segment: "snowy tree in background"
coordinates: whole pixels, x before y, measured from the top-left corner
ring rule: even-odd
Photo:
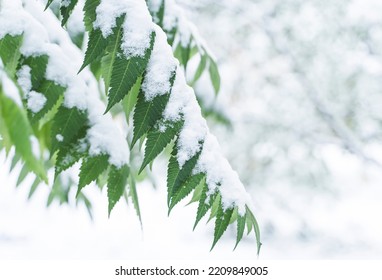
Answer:
[[[220,87],[220,76],[214,59],[204,42],[199,37],[193,25],[188,22],[174,1],[112,0],[62,1],[0,0],[0,120],[1,148],[12,160],[12,167],[21,160],[24,164],[19,176],[18,184],[32,171],[36,176],[30,191],[30,197],[42,183],[53,185],[47,205],[57,198],[62,204],[70,199],[73,187],[78,186],[76,197],[78,201],[83,201],[91,211],[91,203],[81,190],[94,181],[99,188],[106,186],[109,204],[109,215],[116,203],[123,197],[131,199],[139,217],[140,215],[136,182],[151,173],[148,167],[161,152],[171,153],[168,166],[167,183],[169,212],[179,202],[193,192],[192,202],[199,202],[195,225],[210,211],[210,219],[215,218],[214,247],[231,222],[237,222],[237,245],[243,237],[245,228],[256,233],[258,251],[260,249],[259,230],[256,220],[251,211],[251,201],[238,177],[222,154],[216,138],[210,133],[192,88],[187,85],[184,73],[191,58],[197,55],[200,61],[191,81],[193,85],[206,71],[216,94]],[[143,160],[139,155],[144,144]],[[79,175],[76,171],[78,161],[80,165]],[[54,175],[49,171],[54,169]]]
[[[382,2],[377,0],[305,1],[298,0],[276,1],[251,0],[245,1],[194,1],[180,0],[187,8],[189,18],[194,18],[199,30],[216,52],[222,79],[222,93],[218,97],[231,120],[234,134],[224,129],[211,127],[220,139],[228,138],[230,142],[222,145],[231,163],[241,176],[244,183],[252,188],[260,207],[257,213],[262,225],[264,247],[275,246],[270,256],[289,256],[296,252],[294,256],[308,255],[313,257],[346,256],[351,252],[356,256],[380,255],[382,247],[375,232],[382,233],[382,224],[376,221],[375,214],[380,211],[380,192],[382,153],[381,111],[379,107],[382,102],[382,23],[380,15]],[[202,78],[194,87],[199,96],[206,96],[208,81]]]

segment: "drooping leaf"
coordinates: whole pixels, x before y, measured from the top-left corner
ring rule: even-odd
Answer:
[[[165,2],[167,1],[163,0],[162,0],[158,11],[157,16],[158,22],[157,22],[159,26],[163,26],[164,15],[165,11]]]
[[[181,46],[180,51],[181,49],[181,54],[182,62],[184,66],[185,71],[186,71],[189,59],[190,59],[191,55],[191,37],[190,40],[187,45],[188,46],[183,46],[180,44]]]
[[[200,60],[198,67],[195,72],[193,80],[191,84],[193,84],[198,80],[199,80],[202,75],[204,70],[205,70],[207,62],[207,56],[206,54],[202,54]]]
[[[85,155],[88,149],[88,144],[84,138],[86,134],[87,127],[83,127],[78,133],[72,140],[72,143],[62,146],[57,154],[56,162],[55,167],[55,180],[59,174],[75,164],[77,162]]]
[[[217,214],[215,222],[214,239],[211,249],[212,250],[227,228],[234,210],[233,208],[229,208],[224,211],[221,203],[220,203]]]
[[[207,223],[211,220],[217,215],[219,208],[221,205],[221,195],[219,194],[217,194],[212,204],[211,209],[210,216],[207,222]]]
[[[190,177],[200,155],[201,151],[200,151],[187,161],[186,161],[182,167],[180,167],[177,158],[177,146],[175,143],[173,150],[169,163],[168,168],[167,182],[168,194],[168,205],[170,205],[170,201],[173,196],[186,181]]]
[[[140,91],[137,102],[134,112],[134,117],[133,121],[134,125],[134,133],[132,141],[132,146],[134,146],[137,141],[154,126],[157,121],[161,118],[164,110],[169,99],[169,95],[168,94],[157,96],[151,101],[146,101],[145,99],[144,92]]]
[[[110,85],[114,64],[117,57],[120,53],[120,47],[123,29],[122,31],[122,25],[126,16],[122,16],[116,19],[116,26],[112,29],[112,33],[108,37],[109,44],[106,49],[107,53],[101,60],[101,70],[104,81],[105,87],[105,92],[108,93]]]
[[[30,190],[28,194],[28,199],[30,199],[34,194],[38,187],[41,182],[41,181],[37,176],[31,186]]]
[[[220,85],[221,81],[220,76],[217,65],[213,59],[210,59],[209,62],[209,72],[212,84],[214,88],[215,92],[217,95],[220,89]]]
[[[243,216],[239,215],[238,214],[237,221],[237,230],[236,243],[234,249],[235,250],[242,238],[244,233],[246,222],[246,215]]]
[[[123,196],[127,182],[127,181],[129,174],[129,168],[126,164],[120,168],[116,168],[113,164],[110,169],[107,188],[108,198],[108,202],[109,204],[108,209],[109,217],[111,212],[111,211],[122,196]]]
[[[86,30],[90,32],[92,29],[93,31],[93,23],[96,19],[96,9],[99,5],[101,1],[102,0],[86,0],[83,10],[84,12],[84,21],[86,29]]]
[[[133,176],[130,176],[129,179],[129,195],[131,198],[135,209],[141,223],[142,226],[142,222],[140,208],[139,203],[138,196],[137,192],[135,178],[134,180]]]
[[[97,179],[100,174],[107,168],[109,164],[108,160],[109,156],[108,155],[100,154],[101,155],[93,156],[89,157],[83,160],[82,164],[80,169],[79,180],[77,195],[79,194],[83,187],[84,187]]]
[[[30,141],[30,137],[32,134],[32,130],[27,119],[26,114],[24,110],[20,108],[9,98],[3,94],[0,89],[0,112],[9,136],[11,141],[14,145],[18,154],[22,157],[29,169],[39,176],[42,180],[47,181],[47,177],[46,172],[41,162],[37,160],[33,153]]]
[[[31,79],[32,89],[38,91],[44,81],[46,81],[45,76],[49,58],[47,55],[41,55],[37,56],[31,56],[24,59],[23,64],[29,66],[31,69]]]
[[[205,180],[202,180],[199,184],[195,189],[193,193],[193,195],[191,199],[188,203],[187,205],[191,205],[190,204],[195,202],[199,202],[201,196],[204,189],[205,184]]]
[[[46,6],[45,5],[45,10],[49,7],[54,0],[48,0]]]
[[[138,96],[139,93],[142,80],[141,76],[140,78],[138,78],[136,82],[127,95],[128,96],[125,96],[122,102],[123,107],[127,122],[129,122],[129,118],[132,111],[137,102]]]
[[[62,22],[62,26],[64,26],[69,18],[70,15],[78,2],[78,0],[70,0],[70,1],[67,6],[63,4],[68,2],[66,1],[68,0],[63,0],[61,5],[60,12],[61,10]]]
[[[177,203],[178,203],[188,195],[198,186],[205,176],[203,173],[197,173],[199,174],[192,175],[174,194],[171,198],[171,202],[169,208],[169,213]]]
[[[85,55],[84,61],[79,71],[80,72],[88,65],[93,62],[101,58],[104,54],[107,47],[109,43],[108,39],[104,37],[100,29],[95,29],[90,32],[87,49]]]
[[[16,183],[16,187],[20,186],[20,185],[24,180],[30,171],[29,170],[28,166],[25,164],[24,164],[20,172]]]
[[[120,49],[114,61],[110,81],[110,89],[108,95],[108,103],[106,111],[107,112],[118,102],[124,98],[135,84],[137,80],[143,73],[147,66],[150,57],[154,42],[155,38],[155,32],[152,32],[151,36],[150,44],[149,48],[147,48],[143,57],[136,57],[126,58],[122,51]]]
[[[162,124],[165,126],[165,130],[161,132],[161,127],[156,128],[149,131],[147,135],[147,139],[145,149],[144,159],[140,168],[139,173],[141,173],[145,167],[157,157],[164,149],[175,137],[178,132],[183,125],[183,121],[179,121],[175,123],[166,124],[168,125]]]
[[[246,207],[246,212],[247,222],[249,219],[249,221],[253,228],[255,233],[257,245],[257,254],[259,254],[261,248],[260,233],[260,229],[258,225],[258,223],[255,217],[247,205]]]
[[[58,149],[63,146],[71,143],[73,139],[79,132],[84,126],[87,126],[87,115],[86,111],[82,111],[75,107],[71,108],[68,108],[64,106],[61,106],[58,111],[54,118],[53,122],[51,144],[51,152],[52,154]]]
[[[218,193],[216,192],[213,194],[209,196],[207,196],[208,190],[209,192],[208,186],[209,185],[205,184],[204,185],[202,192],[200,196],[199,202],[196,219],[193,229],[195,229],[200,220],[203,218],[211,207],[213,202],[215,199]]]
[[[46,97],[46,101],[44,105],[41,110],[36,113],[34,113],[30,110],[28,108],[28,116],[32,123],[34,123],[38,121],[44,117],[57,103],[60,98],[61,97],[62,97],[65,91],[65,88],[61,86],[56,84],[53,82],[48,80],[44,80],[41,85],[36,91],[42,94]]]
[[[11,78],[13,77],[16,71],[17,66],[21,55],[20,50],[21,45],[23,40],[23,35],[19,35],[13,36],[8,34],[1,38],[0,41],[0,57],[3,62],[4,65],[7,72]]]

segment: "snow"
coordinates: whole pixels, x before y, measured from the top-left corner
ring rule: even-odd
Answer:
[[[13,36],[22,34],[24,26],[24,22],[20,16],[17,10],[19,6],[20,2],[20,0],[16,0],[14,1],[2,1],[1,3],[0,18],[0,39],[4,37],[5,35],[9,34]]]
[[[32,86],[31,81],[31,69],[29,66],[25,65],[23,65],[19,71],[17,73],[17,81],[22,90],[23,90],[24,94],[26,94],[31,91]]]
[[[165,33],[163,31],[159,26],[155,26],[156,38],[146,71],[145,78],[142,84],[142,89],[144,93],[146,102],[152,100],[154,97],[165,94],[170,92],[170,79],[179,63],[173,56],[171,47],[168,45]]]
[[[148,0],[147,3],[148,6],[150,11],[153,11],[151,12],[157,13],[159,10],[163,0]]]
[[[21,49],[22,54],[26,56],[40,55],[44,54],[49,56],[49,60],[46,73],[46,78],[66,88],[63,106],[70,108],[76,107],[80,110],[86,110],[88,115],[91,126],[88,132],[88,138],[91,154],[94,155],[101,152],[108,153],[110,163],[120,167],[129,162],[129,150],[125,138],[112,119],[110,115],[102,115],[105,110],[105,106],[97,94],[98,90],[98,84],[90,72],[86,70],[77,75],[77,71],[82,63],[83,56],[80,51],[72,43],[68,35],[60,26],[59,22],[49,9],[44,12],[44,8],[41,3],[33,1],[25,1],[24,9],[20,1],[15,1],[19,4],[13,6],[23,23],[24,40]],[[21,85],[26,94],[31,88],[30,79],[30,70],[24,66],[18,74]],[[41,107],[43,99],[35,93],[27,95],[32,98],[30,102],[31,108],[37,112]],[[104,137],[94,138],[101,135]],[[5,1],[6,4],[11,1]],[[18,22],[13,19],[12,22]]]
[[[62,0],[61,2],[61,6],[64,7],[68,7],[69,6],[71,1],[69,0]]]
[[[64,138],[61,134],[57,134],[56,137],[57,141],[61,142],[65,139]]]
[[[47,99],[43,94],[35,91],[31,91],[26,94],[27,104],[27,108],[31,110],[33,113],[37,113],[43,108],[46,103]]]
[[[93,25],[95,29],[99,28],[106,39],[112,32],[112,28],[116,26],[116,18],[124,14],[126,14],[125,20],[123,24],[123,35],[121,47],[126,57],[140,56],[144,56],[146,50],[150,45],[150,36],[153,31],[153,24],[151,20],[151,16],[148,11],[144,1],[128,0],[124,1],[114,0],[102,0],[96,11],[97,15],[96,19]]]
[[[240,180],[238,174],[232,168],[225,157],[223,156],[216,138],[215,136],[208,134],[204,142],[203,149],[196,167],[193,172],[196,174],[202,172],[206,174],[206,182],[210,188],[208,194],[212,196],[218,188],[222,198],[223,210],[237,206],[238,207],[238,211],[241,216],[245,215],[246,210],[245,207],[247,204],[250,208],[252,205],[251,199]]]
[[[0,68],[0,85],[2,86],[4,94],[8,97],[12,99],[19,107],[23,106],[22,101],[20,97],[19,91],[18,89],[11,79],[9,79],[7,75],[3,72],[1,67]],[[0,67],[1,65],[2,67],[2,62],[0,59]]]

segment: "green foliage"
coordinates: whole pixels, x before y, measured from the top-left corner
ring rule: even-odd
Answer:
[[[47,99],[45,104],[42,108],[41,110],[36,113],[34,113],[30,110],[28,108],[28,116],[32,123],[35,123],[42,119],[49,111],[53,109],[63,95],[65,90],[65,88],[56,84],[53,82],[48,80],[44,80],[41,85],[36,91],[38,92],[42,92]]]
[[[13,145],[16,151],[14,158],[15,164],[21,159],[25,164],[19,176],[19,184],[32,171],[36,177],[30,191],[31,197],[43,180],[47,182],[46,169],[55,168],[55,178],[47,204],[49,205],[56,200],[62,203],[68,202],[73,182],[62,183],[62,172],[73,166],[77,162],[82,161],[76,198],[84,203],[91,214],[91,203],[81,190],[93,181],[101,188],[107,183],[108,209],[109,215],[122,196],[131,199],[140,221],[141,219],[136,183],[138,176],[170,143],[174,141],[168,166],[167,183],[169,212],[180,202],[193,192],[191,202],[199,202],[194,228],[210,210],[210,220],[215,218],[215,231],[212,249],[226,230],[230,223],[237,221],[237,234],[236,247],[242,238],[247,225],[248,233],[254,230],[260,249],[259,228],[256,220],[248,206],[244,216],[239,215],[238,207],[233,205],[229,208],[223,207],[221,194],[218,187],[212,190],[208,187],[206,173],[194,173],[204,145],[203,141],[199,141],[199,151],[180,167],[178,160],[178,146],[177,139],[184,126],[185,120],[183,115],[175,122],[166,121],[163,114],[172,93],[176,72],[176,68],[169,80],[170,87],[168,91],[148,100],[141,84],[147,79],[146,72],[156,38],[155,30],[150,34],[150,43],[142,56],[127,56],[124,52],[122,45],[124,37],[124,23],[129,14],[123,14],[117,19],[110,35],[105,38],[100,29],[93,29],[100,0],[86,0],[84,7],[84,21],[89,37],[83,62],[78,72],[89,66],[96,78],[104,82],[106,96],[100,96],[107,103],[105,114],[116,114],[122,111],[127,121],[133,111],[133,135],[129,145],[131,150],[139,139],[145,145],[144,156],[139,170],[134,170],[134,163],[118,167],[110,163],[110,155],[103,153],[95,155],[90,154],[90,143],[87,138],[89,129],[93,124],[90,118],[88,110],[81,110],[76,107],[67,107],[65,100],[66,87],[56,81],[47,79],[47,71],[52,53],[48,53],[31,56],[20,55],[20,48],[23,42],[23,35],[15,36],[7,35],[0,40],[0,56],[8,76],[20,91],[21,100],[25,101],[22,108],[0,90],[0,132],[2,137],[0,149],[6,148],[7,153]],[[181,35],[177,24],[172,30],[165,30],[169,44],[173,44],[174,53],[186,70],[189,61],[196,53],[201,59],[192,80],[193,84],[208,70],[215,93],[220,92],[220,77],[216,63],[205,47],[191,34],[188,44],[184,47],[176,37]],[[39,112],[33,112],[28,109],[28,93],[23,93],[14,74],[24,66],[30,66],[32,90],[42,94],[47,99]],[[78,1],[72,0],[61,5],[61,24],[65,25]],[[40,160],[33,155],[30,140],[33,135],[38,141],[42,155],[49,151],[50,158],[42,156]],[[162,1],[159,11],[153,14],[154,21],[163,27],[166,10],[165,2]],[[47,7],[53,2],[48,0]]]
[[[224,211],[220,201],[220,204],[217,211],[217,214],[215,222],[214,239],[211,249],[212,250],[227,228],[230,222],[232,214],[234,209],[230,208],[225,210]]]
[[[31,147],[30,137],[32,134],[32,130],[27,118],[25,111],[23,110],[9,98],[3,94],[0,87],[0,112],[2,136],[10,142],[8,145],[11,145],[15,147],[16,151],[21,157],[25,162],[29,169],[34,172],[39,176],[45,181],[47,181],[47,177],[46,172],[40,160],[36,159],[32,151],[32,145]]]
[[[56,115],[53,121],[51,145],[51,153],[55,152],[56,150],[69,144],[73,141],[82,129],[87,125],[87,113],[76,108],[69,108],[61,106]]]
[[[200,155],[201,151],[199,152],[190,159],[184,163],[184,165],[180,168],[177,158],[177,146],[175,143],[168,167],[167,183],[168,191],[168,205],[170,206],[172,200],[174,196],[190,177],[192,175],[192,171],[195,166]]]
[[[110,80],[110,88],[108,96],[108,104],[106,112],[110,110],[115,104],[123,99],[125,95],[129,92],[136,82],[138,78],[142,75],[147,65],[154,43],[155,33],[153,32],[151,36],[150,48],[146,50],[144,57],[133,57],[126,59],[121,50],[119,50],[117,54],[114,62]]]
[[[162,131],[160,125],[157,127],[150,130],[147,135],[147,142],[146,142],[144,159],[143,161],[139,173],[162,152],[165,148],[175,137],[177,133],[184,123],[180,122],[177,122],[173,124],[163,124],[166,130]]]
[[[71,0],[67,6],[63,5],[64,0],[62,2],[60,10],[62,18],[62,26],[64,26],[69,18],[70,14],[71,14],[78,1],[79,0]]]
[[[111,166],[111,169],[109,173],[108,184],[107,189],[109,205],[108,208],[109,216],[111,212],[111,211],[122,196],[123,196],[127,182],[129,174],[129,168],[126,164],[120,168],[114,167],[116,166]]]
[[[15,73],[18,63],[18,61],[21,55],[19,50],[21,46],[23,38],[23,36],[22,35],[14,36],[7,34],[4,38],[0,39],[0,57],[10,77],[13,77]]]
[[[150,130],[161,117],[167,103],[169,99],[169,94],[161,95],[156,97],[150,101],[146,101],[143,92],[141,91],[138,96],[138,98],[134,113],[134,134],[132,144],[133,145],[146,133]]]
[[[79,175],[79,181],[77,195],[82,189],[82,188],[89,184],[93,181],[95,181],[98,177],[108,166],[109,165],[108,160],[108,155],[102,154],[92,157],[92,156],[85,159],[82,163]],[[114,182],[118,182],[112,178],[116,177],[110,175],[109,180],[109,184],[108,189],[109,189],[113,188],[110,185]],[[115,169],[111,169],[113,170],[111,171],[115,173]]]

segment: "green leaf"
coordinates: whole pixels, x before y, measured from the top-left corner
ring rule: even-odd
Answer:
[[[205,177],[205,174],[201,173],[200,173],[193,175],[181,186],[177,192],[175,192],[171,199],[171,202],[169,208],[169,214],[173,207],[177,204],[195,189]]]
[[[234,210],[233,208],[230,208],[224,211],[221,202],[220,203],[219,208],[217,214],[215,224],[214,237],[213,246],[212,244],[211,250],[212,250],[227,228]]]
[[[207,222],[207,223],[211,220],[217,215],[219,207],[221,206],[221,195],[219,194],[217,194],[212,204],[210,216]]]
[[[195,72],[193,80],[191,84],[193,84],[198,80],[199,80],[202,74],[206,67],[207,61],[207,56],[206,54],[202,54],[200,60],[198,67]]]
[[[12,100],[4,95],[0,89],[0,113],[4,122],[7,133],[11,141],[14,145],[17,153],[22,157],[29,169],[37,175],[43,180],[47,182],[47,177],[46,172],[41,162],[36,159],[33,153],[30,141],[30,137],[32,134],[32,130],[29,124],[25,111],[17,106]]]
[[[218,93],[220,89],[220,85],[221,81],[220,76],[217,65],[213,59],[210,59],[209,62],[210,62],[209,67],[209,72],[213,87],[214,87],[215,93],[215,94],[219,94]]]
[[[114,63],[119,53],[121,43],[122,33],[122,25],[124,21],[125,17],[124,15],[116,19],[116,26],[112,30],[112,34],[108,36],[109,43],[107,47],[107,54],[101,60],[101,70],[105,85],[105,92],[108,93],[114,65]]]
[[[132,199],[133,204],[140,221],[142,226],[142,222],[140,208],[139,203],[138,196],[137,192],[135,178],[134,180],[133,176],[130,176],[129,179],[129,195]]]
[[[38,90],[43,82],[46,81],[45,76],[49,58],[47,55],[41,55],[39,56],[31,56],[24,59],[23,63],[31,68],[31,77],[32,89],[38,91]]]
[[[16,153],[13,157],[11,163],[10,167],[10,171],[8,172],[12,172],[12,171],[15,167],[17,163],[21,160],[21,156],[20,155]]]
[[[163,0],[161,2],[161,4],[157,14],[158,21],[158,25],[161,26],[163,26],[164,15],[165,11],[165,2],[167,1]]]
[[[53,120],[51,144],[51,151],[52,155],[57,149],[59,149],[65,145],[70,144],[75,137],[84,126],[87,126],[87,115],[86,111],[82,111],[75,107],[71,108],[68,108],[64,106],[61,106],[58,111]],[[59,139],[61,135],[62,139]]]
[[[97,179],[100,174],[107,168],[109,164],[108,160],[109,156],[107,155],[102,154],[95,156],[89,157],[83,160],[82,164],[80,169],[79,180],[77,195],[79,194],[83,187],[84,187]]]
[[[175,143],[173,150],[172,155],[169,162],[168,169],[167,183],[168,191],[168,205],[170,205],[170,201],[173,196],[186,181],[191,176],[193,168],[194,168],[201,153],[201,150],[190,159],[184,163],[181,169],[177,159],[177,144]]]
[[[236,243],[234,249],[235,250],[242,238],[244,233],[246,222],[246,215],[242,216],[238,215],[237,222],[237,236]]]
[[[18,35],[14,36],[7,34],[1,39],[0,40],[0,57],[10,77],[13,78],[15,74],[21,54],[20,52],[20,48],[23,40],[23,35]]]
[[[54,0],[48,0],[46,6],[45,5],[45,10],[49,7]]]
[[[136,82],[130,91],[127,96],[125,96],[122,102],[123,107],[125,114],[127,122],[129,122],[129,118],[131,113],[132,112],[134,107],[137,102],[138,96],[139,93],[142,80],[141,76],[140,78],[138,78]]]
[[[152,32],[151,37],[150,43],[150,47],[146,49],[144,57],[132,57],[127,59],[121,50],[119,50],[119,53],[116,57],[114,62],[110,80],[110,89],[108,95],[108,103],[106,111],[107,112],[117,103],[124,98],[135,84],[137,80],[143,73],[147,66],[150,57],[154,42],[155,38],[155,32]]]
[[[150,130],[147,135],[147,139],[145,149],[144,159],[139,171],[140,174],[145,167],[157,157],[164,149],[175,137],[178,132],[183,125],[183,121],[179,121],[175,123],[162,124],[165,126],[165,130],[161,131],[160,127]]]
[[[157,96],[151,101],[146,101],[145,99],[144,92],[140,91],[137,102],[134,112],[134,117],[133,121],[134,125],[134,133],[132,141],[132,146],[134,146],[137,141],[154,126],[157,121],[161,118],[169,99],[169,94]]]
[[[86,0],[83,10],[84,12],[84,21],[86,29],[86,30],[90,32],[92,29],[93,31],[93,23],[96,19],[96,9],[99,4],[100,4],[101,0]]]
[[[181,46],[181,54],[182,60],[184,67],[184,68],[186,72],[188,62],[190,58],[191,50],[191,37],[190,40],[186,47]]]
[[[104,37],[100,29],[95,29],[90,32],[87,48],[85,55],[84,61],[79,71],[77,72],[81,72],[86,66],[95,61],[100,59],[104,54],[107,47],[109,43],[108,39]]]
[[[218,193],[217,192],[214,194],[207,197],[207,193],[209,189],[207,184],[204,184],[204,186],[202,192],[200,196],[196,219],[193,229],[195,229],[200,220],[202,219],[211,207],[213,202],[215,199]]]
[[[260,233],[260,229],[258,225],[257,221],[255,217],[247,205],[246,208],[246,212],[247,222],[249,219],[249,222],[252,226],[254,230],[256,238],[257,246],[257,254],[259,254],[261,248]]]
[[[53,109],[59,100],[63,95],[66,89],[63,87],[54,83],[54,82],[48,80],[44,80],[40,87],[37,90],[37,92],[42,93],[46,98],[47,99],[42,109],[36,113],[34,113],[30,110],[28,108],[28,116],[32,123],[34,123],[38,121],[44,117],[51,109]]]
[[[32,185],[31,186],[28,196],[28,199],[30,199],[33,195],[37,189],[39,185],[41,182],[41,180],[37,177],[36,177]]]
[[[197,202],[199,201],[203,191],[205,184],[205,180],[204,180],[199,183],[199,184],[195,189],[193,193],[193,195],[190,201],[187,205],[191,204],[192,203]]]
[[[126,164],[120,168],[116,168],[113,164],[110,169],[107,188],[109,207],[108,205],[108,210],[109,216],[110,216],[111,211],[122,196],[123,196],[127,182],[127,181],[129,174],[129,168]]]
[[[26,164],[24,164],[19,174],[16,184],[17,187],[22,183],[30,171]]]
[[[57,154],[55,166],[55,180],[59,174],[63,171],[74,165],[78,161],[85,155],[88,149],[88,145],[84,138],[87,131],[87,127],[83,127],[76,136],[72,139],[72,143],[62,146]]]
[[[62,26],[64,26],[69,18],[69,17],[72,12],[78,1],[79,0],[70,0],[69,5],[67,6],[63,6],[63,4],[64,0],[63,0],[61,5],[60,12],[61,10],[62,22]],[[64,1],[67,2],[66,0]]]

